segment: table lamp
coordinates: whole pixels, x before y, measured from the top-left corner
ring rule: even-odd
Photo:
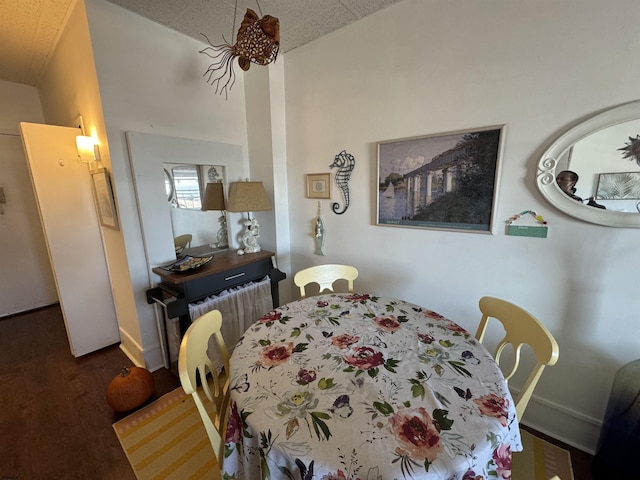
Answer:
[[[215,183],[207,183],[204,195],[201,210],[205,211],[209,211],[213,210],[217,211],[221,211],[222,215],[219,218],[220,227],[217,233],[217,243],[211,247],[225,248],[228,247],[228,236],[227,231],[226,216],[225,212],[226,208],[225,204],[223,183],[219,182]]]
[[[259,225],[255,218],[252,219],[250,213],[258,211],[270,211],[271,207],[265,191],[262,182],[232,182],[230,185],[227,209],[231,212],[247,212],[248,220],[244,222],[246,229],[242,236],[242,242],[245,247],[237,252],[239,253],[256,253],[261,251],[258,241],[259,235]]]

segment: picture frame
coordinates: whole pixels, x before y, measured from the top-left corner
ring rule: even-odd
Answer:
[[[596,189],[596,200],[640,200],[640,171],[634,172],[626,172],[602,173],[598,175],[598,181]]]
[[[331,199],[331,173],[316,173],[314,174],[305,174],[306,182],[306,197],[316,199]]]
[[[100,224],[105,227],[117,230],[119,230],[117,214],[113,192],[108,170],[105,168],[99,168],[90,171],[92,187]]]
[[[377,225],[495,234],[495,217],[505,125],[495,125],[484,127],[381,142],[377,144],[378,161],[377,172]]]

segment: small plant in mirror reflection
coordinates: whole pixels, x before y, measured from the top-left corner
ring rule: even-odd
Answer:
[[[640,135],[636,135],[635,140],[633,137],[629,137],[629,142],[623,147],[618,149],[618,151],[623,151],[623,159],[628,159],[636,162],[640,167]]]

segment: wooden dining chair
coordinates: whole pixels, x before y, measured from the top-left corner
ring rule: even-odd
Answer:
[[[227,412],[229,401],[229,355],[221,332],[222,316],[219,310],[213,310],[199,317],[190,325],[181,342],[178,359],[178,368],[180,381],[185,393],[192,395],[195,404],[201,417],[218,463],[217,469],[221,470],[224,451],[224,436],[226,432]],[[209,339],[213,336],[223,364],[222,370],[218,372],[208,352]]]
[[[319,293],[329,292],[333,292],[333,285],[336,280],[346,280],[347,284],[348,292],[353,292],[354,281],[358,276],[358,270],[352,266],[336,264],[327,264],[310,267],[299,271],[294,275],[294,284],[300,288],[300,294],[301,298],[306,298],[306,292],[305,287],[312,283],[318,284],[320,288]]]
[[[507,381],[514,375],[519,366],[521,348],[523,344],[527,344],[532,348],[537,362],[531,371],[515,402],[517,416],[520,421],[534,389],[545,367],[554,365],[558,361],[559,351],[558,344],[547,328],[534,316],[520,307],[501,299],[485,296],[480,299],[479,306],[482,313],[482,317],[475,337],[482,343],[486,331],[489,318],[495,318],[501,322],[506,333],[498,345],[495,354],[495,359],[499,364],[502,352],[509,343],[512,347],[514,354],[513,366],[505,377]]]

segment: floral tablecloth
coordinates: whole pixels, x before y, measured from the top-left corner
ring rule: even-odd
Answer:
[[[432,311],[403,301],[364,294],[328,294],[295,301],[270,312],[249,328],[236,346],[231,359],[231,402],[223,471],[225,479],[350,480],[438,479],[480,480],[510,478],[511,452],[522,448],[514,406],[501,371],[487,350],[460,326]]]

